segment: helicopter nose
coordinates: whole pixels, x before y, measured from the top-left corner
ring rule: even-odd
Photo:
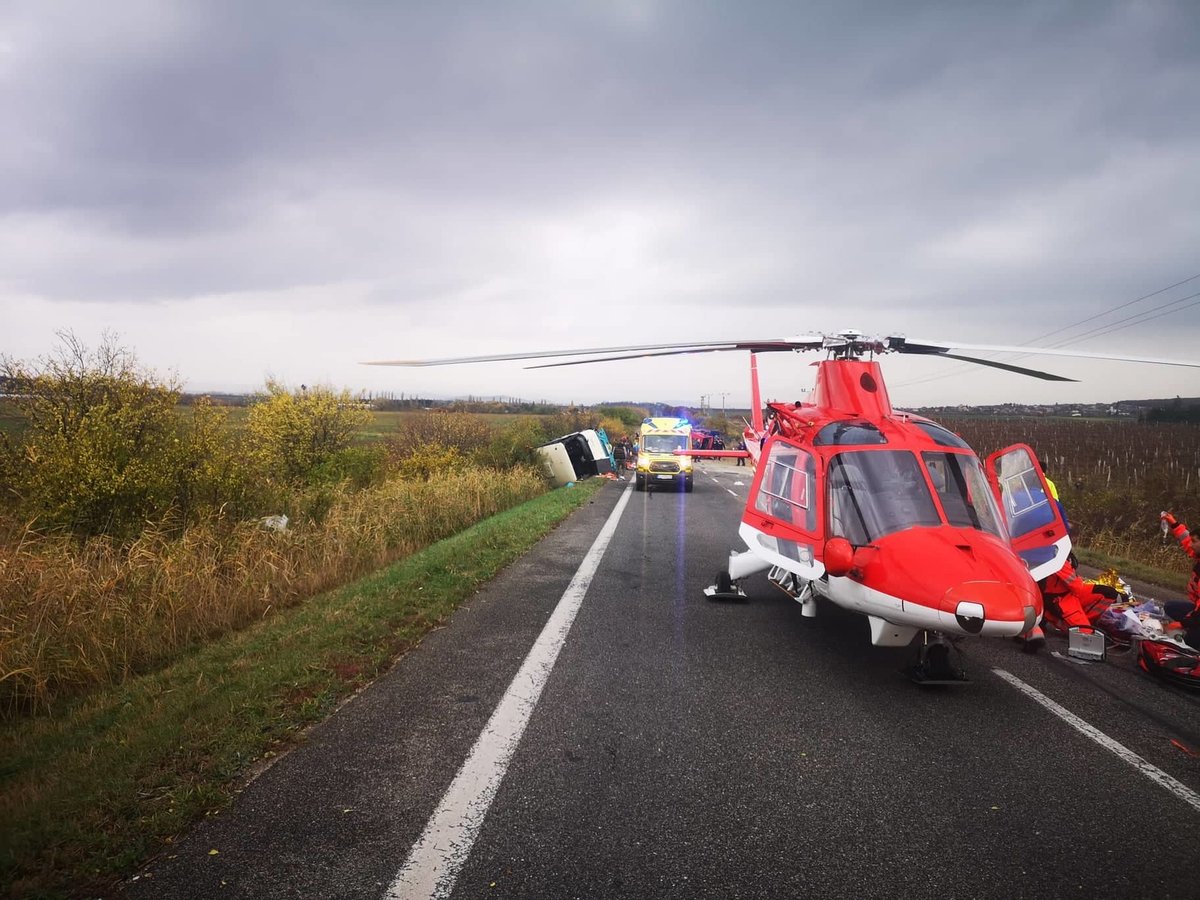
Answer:
[[[955,616],[957,624],[970,634],[977,634],[981,631],[986,620],[986,611],[982,604],[972,601],[960,600],[955,607]]]
[[[1040,595],[1030,579],[1028,584],[986,580],[963,582],[947,591],[938,614],[950,631],[960,631],[974,635],[1003,636],[1015,636],[1026,631],[1034,625],[1040,612]]]

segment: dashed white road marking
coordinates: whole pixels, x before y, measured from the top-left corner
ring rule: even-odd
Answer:
[[[385,895],[390,900],[448,897],[466,860],[566,638],[570,628],[632,492],[632,484],[623,493],[465,761]]]
[[[1005,670],[994,668],[993,672],[1082,733],[1132,766],[1144,775],[1200,811],[1200,796],[1185,785],[1063,707],[1039,691]]]
[[[732,495],[736,497],[738,496],[736,492],[731,489],[727,488],[726,490]]]

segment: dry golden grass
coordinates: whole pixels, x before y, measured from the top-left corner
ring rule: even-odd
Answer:
[[[544,492],[545,484],[535,471],[520,468],[506,471],[476,469],[441,475],[428,481],[393,480],[375,488],[337,495],[321,523],[295,523],[286,533],[269,530],[256,523],[214,521],[188,528],[180,537],[169,537],[166,531],[149,528],[134,543],[122,546],[101,537],[80,543],[30,531],[0,545],[0,715],[48,707],[55,697],[159,666],[182,649],[296,603],[457,532],[475,522]]]

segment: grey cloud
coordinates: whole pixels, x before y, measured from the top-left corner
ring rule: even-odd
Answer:
[[[281,3],[80,6],[57,19],[31,3],[9,19],[12,44],[0,97],[15,134],[0,159],[15,176],[0,182],[0,207],[9,222],[32,222],[67,237],[60,256],[0,253],[4,279],[20,291],[56,298],[156,300],[356,281],[375,306],[439,303],[464,310],[480,295],[547,306],[564,287],[660,292],[661,302],[792,310],[798,303],[854,304],[867,311],[921,313],[968,301],[984,310],[1051,307],[1062,322],[1115,293],[1128,297],[1195,267],[1198,124],[1189,112],[1200,73],[1198,7],[1189,3],[927,4],[864,2],[849,4],[538,3],[443,5],[377,3],[348,6]],[[575,277],[540,270],[551,251],[533,245],[553,223],[583,232],[614,206],[664,212],[640,239],[647,270],[616,283],[615,262],[597,258]],[[1003,253],[1005,231],[1045,235],[1041,246]]]

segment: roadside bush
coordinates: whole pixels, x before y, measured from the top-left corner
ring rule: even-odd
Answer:
[[[526,416],[493,430],[491,438],[486,447],[479,448],[475,453],[475,460],[482,465],[499,469],[509,468],[515,465],[536,465],[533,449],[547,440],[541,420],[531,416]]]
[[[146,520],[161,519],[179,500],[179,494],[195,489],[186,461],[198,450],[192,442],[201,432],[182,428],[174,409],[180,395],[178,384],[162,381],[139,366],[132,354],[106,336],[94,352],[69,333],[60,333],[60,348],[34,365],[5,359],[1,367],[27,424],[19,440],[9,443],[4,468],[17,515],[38,521],[42,527],[63,529],[83,538],[103,534],[122,539],[136,535]]]
[[[265,395],[251,407],[246,424],[246,436],[249,454],[259,468],[269,477],[290,484],[301,484],[309,481],[317,470],[349,447],[354,433],[370,420],[370,411],[346,390],[335,392],[332,388],[320,386],[293,391],[273,380],[268,380]]]
[[[614,443],[622,437],[628,435],[632,439],[636,440],[639,433],[639,428],[628,429],[622,420],[609,417],[605,417],[600,419],[598,426],[604,430],[611,443]]]
[[[623,427],[619,428],[616,433],[620,434],[638,431],[642,422],[648,415],[648,411],[640,407],[622,406],[602,406],[596,408],[595,413],[603,419],[614,419],[620,421]],[[605,425],[606,431],[612,436],[614,432]]]
[[[576,407],[571,407],[543,419],[544,442],[574,432],[595,427],[598,419],[595,413],[589,410]]]
[[[309,476],[310,484],[345,483],[354,489],[361,489],[382,483],[389,473],[389,463],[387,451],[379,445],[369,446],[349,446],[335,452],[314,467]]]
[[[418,446],[398,463],[399,474],[404,477],[425,480],[437,475],[464,469],[468,464],[468,460],[457,447],[432,443]]]
[[[181,448],[174,473],[175,497],[172,508],[183,523],[190,523],[219,512],[236,519],[258,516],[261,510],[280,504],[279,493],[261,479],[247,461],[240,434],[231,431],[228,408],[215,406],[207,396],[195,399],[185,414],[176,409],[181,439]]]
[[[388,452],[396,465],[424,447],[454,448],[465,458],[490,445],[494,431],[493,427],[481,417],[467,412],[440,412],[418,413],[402,417],[393,436],[387,440]]]

